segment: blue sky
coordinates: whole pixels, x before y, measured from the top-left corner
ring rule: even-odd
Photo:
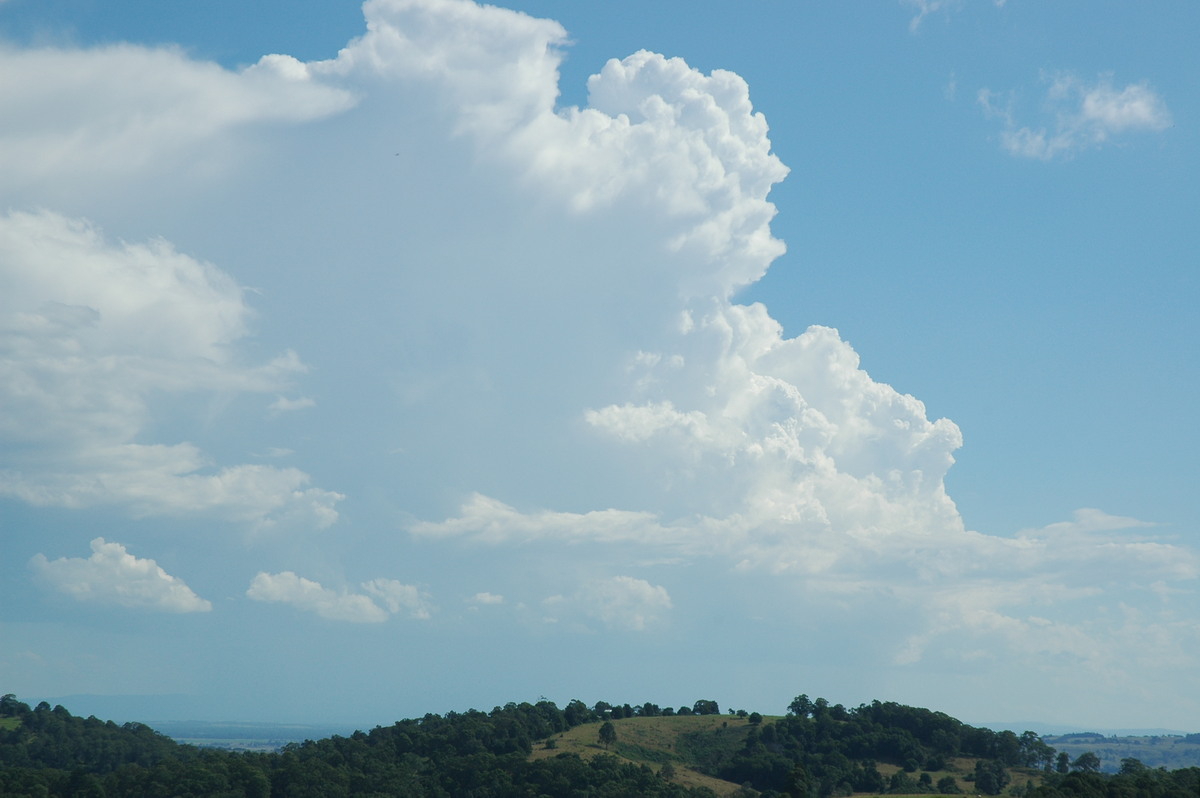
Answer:
[[[516,3],[509,9],[442,0],[242,4],[5,0],[0,6],[0,371],[0,687],[24,697],[159,695],[190,718],[382,723],[401,717],[538,698],[690,704],[699,697],[771,713],[802,692],[851,705],[877,698],[934,707],[972,722],[1037,721],[1095,727],[1191,727],[1200,699],[1191,682],[1199,656],[1195,484],[1197,116],[1196,8],[1189,4],[990,2]]]

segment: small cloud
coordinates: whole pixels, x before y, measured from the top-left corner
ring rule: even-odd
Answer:
[[[1088,84],[1071,74],[1061,72],[1049,80],[1044,106],[1052,121],[1040,126],[1021,125],[1017,122],[1012,109],[1014,97],[1011,93],[997,93],[985,88],[979,91],[977,98],[987,117],[1002,120],[1001,145],[1014,156],[1048,161],[1058,157],[1069,157],[1082,150],[1103,145],[1117,135],[1129,132],[1158,132],[1171,126],[1171,115],[1163,99],[1144,83],[1127,85],[1119,89],[1113,86],[1111,75],[1103,75],[1093,84]]]
[[[953,101],[956,99],[957,91],[957,79],[956,72],[952,70],[950,74],[946,85],[944,89],[944,97],[949,101]]]
[[[279,447],[269,447],[260,457],[276,459],[288,457],[295,454],[295,450],[289,448]]]
[[[290,399],[282,396],[278,396],[275,401],[268,406],[268,410],[276,414],[299,410],[314,407],[317,403],[311,398],[307,397],[303,397],[296,399]]]
[[[902,4],[913,9],[917,13],[909,22],[909,32],[916,33],[919,29],[921,24],[926,17],[939,12],[960,9],[964,4],[964,0],[901,0]],[[997,8],[1002,8],[1007,0],[992,0],[993,5]]]
[[[1093,508],[1081,508],[1073,512],[1073,520],[1054,523],[1037,530],[1020,532],[1021,536],[1057,535],[1113,531],[1157,526],[1152,522],[1142,521],[1134,518],[1112,515]]]
[[[390,613],[395,614],[405,611],[413,618],[426,619],[430,618],[430,608],[428,604],[428,596],[422,593],[416,586],[403,584],[396,580],[386,579],[375,579],[361,585],[365,591],[379,600]]]
[[[301,577],[289,570],[276,574],[259,572],[245,594],[254,600],[289,604],[327,619],[357,623],[379,623],[387,620],[391,615],[406,611],[411,617],[424,619],[430,617],[429,597],[414,586],[403,584],[396,580],[379,578],[363,583],[361,587],[368,595],[325,588],[318,582]]]
[[[644,580],[626,576],[616,576],[608,579],[594,581],[584,586],[576,595],[575,600],[585,614],[601,622],[610,629],[632,631],[643,631],[662,622],[673,604],[665,587],[650,584]]]
[[[916,33],[925,17],[937,12],[961,5],[962,0],[903,0],[903,4],[914,9],[917,14],[909,21],[909,31]]]
[[[30,564],[37,575],[53,588],[83,602],[178,613],[207,612],[212,609],[211,603],[199,597],[181,580],[168,574],[151,559],[140,559],[128,553],[122,544],[106,542],[101,536],[91,540],[92,555],[88,558],[61,558],[50,562],[43,554],[34,555]]]
[[[247,597],[258,601],[284,603],[315,614],[325,619],[360,623],[378,623],[387,620],[389,614],[365,595],[334,591],[324,587],[317,582],[301,577],[289,570],[276,574],[261,572],[256,575],[246,593]]]
[[[494,605],[503,604],[505,600],[503,595],[494,594],[489,592],[481,592],[474,595],[470,600],[473,604],[480,605]]]

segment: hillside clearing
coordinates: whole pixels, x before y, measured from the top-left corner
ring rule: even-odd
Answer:
[[[553,736],[555,748],[546,749],[546,741],[538,741],[531,756],[532,759],[545,759],[566,753],[575,754],[587,760],[606,753],[635,764],[646,765],[658,772],[666,762],[671,762],[676,772],[674,782],[687,787],[707,787],[720,796],[732,795],[740,786],[701,773],[693,768],[694,754],[681,738],[692,733],[727,732],[713,737],[720,744],[739,748],[750,726],[746,719],[728,715],[693,715],[687,716],[623,718],[611,721],[616,731],[616,741],[607,751],[599,741],[600,722],[588,723]]]

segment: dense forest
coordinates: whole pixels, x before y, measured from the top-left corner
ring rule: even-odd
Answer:
[[[544,701],[403,720],[365,732],[288,745],[273,753],[248,753],[181,745],[143,725],[77,717],[61,706],[30,706],[7,694],[0,699],[0,796],[188,797],[439,796],[472,798],[622,796],[713,796],[719,792],[683,778],[684,772],[703,774],[724,794],[823,798],[856,794],[1005,794],[1029,798],[1179,798],[1200,796],[1200,767],[1166,772],[1126,758],[1118,774],[1099,773],[1099,758],[1088,752],[1070,760],[1034,734],[974,728],[940,712],[877,701],[851,708],[799,695],[781,718],[738,711],[703,728],[689,725],[683,715],[721,716],[717,702],[703,699],[680,709],[572,701],[562,708]],[[640,723],[671,726],[682,731],[666,750],[651,751],[620,740]],[[594,752],[555,751],[560,741],[586,730]]]

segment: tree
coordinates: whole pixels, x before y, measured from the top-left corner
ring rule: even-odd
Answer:
[[[670,781],[675,778],[676,772],[674,765],[669,761],[664,763],[659,772],[659,776],[666,781]]]
[[[1055,768],[1057,773],[1064,774],[1068,773],[1070,768],[1070,756],[1065,752],[1059,752],[1056,758],[1056,764]]]
[[[975,786],[981,792],[988,795],[999,795],[1010,779],[1008,772],[999,760],[978,760],[975,766]]]
[[[615,728],[611,721],[605,721],[601,726],[598,733],[599,741],[604,745],[607,750],[610,745],[616,742],[617,736]]]
[[[960,794],[961,790],[954,776],[946,776],[938,780],[936,787],[939,794]]]
[[[1079,772],[1090,773],[1095,773],[1099,771],[1101,762],[1098,756],[1093,752],[1088,751],[1081,754],[1071,764],[1072,769]]]
[[[788,707],[788,713],[803,718],[809,717],[813,709],[813,705],[809,698],[806,694],[801,694],[794,699]]]
[[[754,725],[758,725],[762,723],[763,717],[760,713],[754,712],[749,715],[749,724]]]
[[[720,712],[717,701],[707,700],[697,700],[692,707],[693,714],[700,715],[719,714]]]

